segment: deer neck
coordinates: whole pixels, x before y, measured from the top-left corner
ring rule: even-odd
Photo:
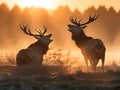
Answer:
[[[40,53],[42,51],[44,55],[48,50],[48,46],[41,41],[38,41],[34,43],[29,46],[28,48],[35,49],[39,51]]]
[[[92,37],[88,37],[84,32],[81,33],[76,35],[72,35],[72,38],[75,42],[78,47],[82,49],[83,46],[84,48],[84,46],[88,41],[92,39]]]

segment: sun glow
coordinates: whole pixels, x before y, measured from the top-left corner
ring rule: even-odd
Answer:
[[[39,7],[43,7],[49,9],[47,8],[52,8],[54,6],[54,2],[53,2],[50,0],[19,0],[18,2],[19,4],[22,8],[27,7],[32,7],[30,6]]]

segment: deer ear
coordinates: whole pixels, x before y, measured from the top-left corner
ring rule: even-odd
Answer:
[[[70,24],[68,25],[69,29],[67,30],[78,30],[80,26],[72,25]]]
[[[39,40],[42,38],[39,36],[35,36],[33,37]]]
[[[86,28],[88,26],[86,25],[82,26],[80,26],[80,30],[81,28],[82,30]]]
[[[75,25],[68,24],[68,26],[67,24],[68,28],[73,28],[74,26]]]
[[[45,36],[51,38],[52,34],[48,34],[48,35]]]

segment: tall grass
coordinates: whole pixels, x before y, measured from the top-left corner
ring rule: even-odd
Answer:
[[[81,62],[80,57],[76,56],[73,56],[72,51],[68,51],[62,50],[60,49],[56,50],[50,49],[52,50],[49,50],[47,54],[44,56],[44,60],[43,64],[48,65],[77,65],[81,64],[80,60]]]
[[[43,65],[49,65],[47,66],[54,65],[52,66],[61,65],[72,65],[73,64],[74,65],[81,64],[81,60],[82,61],[80,57],[76,55],[77,56],[73,55],[73,53],[74,52],[65,50],[57,49],[51,49],[46,53],[48,54],[44,55],[44,58]],[[16,56],[17,52],[15,51],[11,51],[3,50],[5,51],[1,51],[0,54],[0,66],[6,65],[15,66],[16,64]]]
[[[46,55],[44,55],[43,65],[50,66],[63,66],[67,68],[67,70],[71,71],[72,72],[76,72],[77,70],[81,70],[86,71],[86,65],[82,55],[81,55],[78,53],[74,51],[70,50],[54,49],[51,48],[51,50],[50,48]],[[16,60],[15,60],[17,52],[16,54],[16,52],[8,51],[1,51],[0,54],[1,58],[0,56],[0,66],[16,66]],[[117,70],[118,66],[118,65],[115,61],[115,59],[113,63],[111,63],[111,66],[110,64],[109,69],[114,70],[114,71]]]

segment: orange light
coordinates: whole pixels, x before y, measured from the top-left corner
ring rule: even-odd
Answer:
[[[54,4],[55,3],[50,0],[21,0],[17,2],[19,3],[19,4],[22,8],[27,7],[32,7],[30,6],[38,7],[51,8],[52,8]]]

